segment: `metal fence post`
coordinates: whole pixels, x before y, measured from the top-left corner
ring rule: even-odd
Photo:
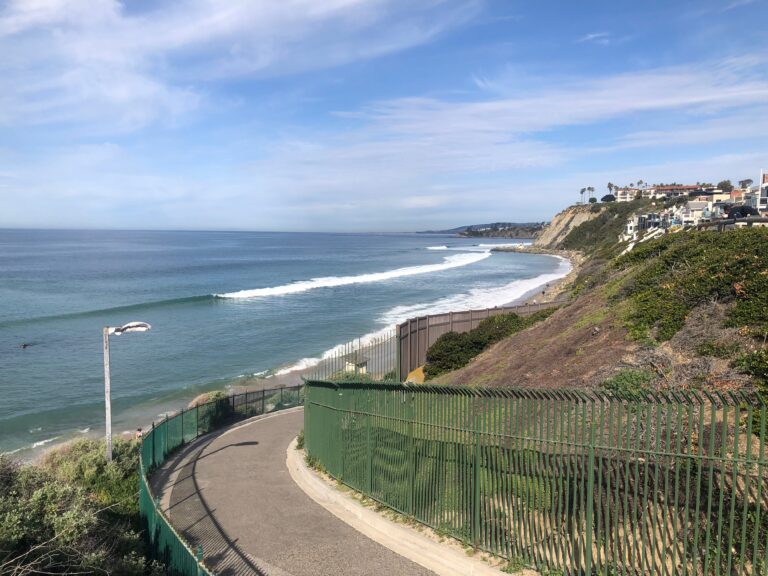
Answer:
[[[196,552],[197,566],[197,572],[198,576],[202,576],[205,572],[203,568],[202,569],[203,563],[203,548],[201,544],[198,544]]]
[[[149,467],[150,468],[154,467],[155,463],[155,424],[153,420],[152,424],[152,428],[150,433],[151,435],[152,440],[151,444],[152,452],[151,461]]]
[[[585,532],[586,530],[585,571],[586,574],[592,574],[592,565],[593,521],[594,491],[595,455],[595,403],[594,398],[591,399],[590,434],[588,451],[587,482],[587,494],[586,521]]]
[[[367,452],[366,457],[367,461],[366,472],[366,486],[368,495],[372,495],[372,484],[373,470],[372,455],[371,420],[372,416],[371,405],[371,390],[369,389],[366,394],[367,398],[367,411],[368,413],[366,417],[366,448]]]
[[[475,417],[475,424],[473,432],[474,440],[474,448],[473,483],[472,487],[473,491],[472,504],[472,516],[471,533],[473,545],[477,548],[480,538],[480,470],[481,460],[480,437],[477,428],[477,417]]]
[[[416,462],[415,455],[414,420],[414,402],[415,396],[413,392],[410,392],[408,415],[408,448],[409,452],[408,459],[409,464],[408,469],[408,483],[407,506],[408,512],[411,516],[415,516],[414,509],[415,475]]]
[[[265,399],[265,389],[262,389],[262,400],[261,405],[262,403],[261,410],[261,414],[264,414],[266,410]]]

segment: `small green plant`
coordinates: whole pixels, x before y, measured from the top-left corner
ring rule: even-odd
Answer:
[[[326,473],[326,468],[322,464],[319,459],[315,456],[307,453],[305,456],[305,462],[308,467],[312,469],[321,473]]]
[[[709,357],[714,357],[724,359],[733,357],[740,349],[740,345],[735,342],[708,341],[699,345],[696,350],[700,356]]]
[[[510,574],[520,573],[527,565],[523,558],[516,556],[512,556],[508,561],[507,565],[503,568],[502,572]]]
[[[297,438],[296,449],[299,450],[303,449],[305,444],[305,438],[304,429],[302,429],[298,435]]]
[[[653,374],[646,370],[638,369],[623,369],[603,382],[603,387],[610,392],[621,395],[632,395],[641,394],[648,391],[649,386],[654,379]]]

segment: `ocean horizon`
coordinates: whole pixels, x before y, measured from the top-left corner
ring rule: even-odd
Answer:
[[[164,411],[180,408],[202,391],[234,388],[244,379],[262,379],[267,386],[272,378],[309,368],[338,346],[367,341],[411,317],[440,312],[505,305],[568,273],[570,263],[554,256],[491,251],[493,247],[524,242],[515,240],[464,238],[449,235],[405,233],[307,233],[293,232],[38,230],[0,229],[0,380],[4,401],[0,409],[0,451],[25,456],[71,438],[100,434],[104,426],[101,327],[139,320],[153,324],[150,332],[111,338],[113,431],[118,436],[163,416]]]

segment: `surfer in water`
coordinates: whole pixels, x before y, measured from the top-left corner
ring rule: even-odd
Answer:
[[[22,343],[21,345],[21,349],[26,349],[32,345],[33,344],[27,343]]]

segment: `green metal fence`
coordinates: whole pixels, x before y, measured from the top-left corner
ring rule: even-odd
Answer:
[[[768,573],[768,484],[765,405],[758,396],[744,393],[673,392],[636,395],[612,395],[582,391],[462,388],[416,385],[312,382],[306,384],[305,413],[305,449],[335,478],[398,511],[473,546],[511,560],[520,559],[548,574],[587,575],[736,575]]]
[[[140,511],[151,556],[165,563],[169,574],[181,576],[213,576],[212,572],[204,566],[204,550],[199,544],[187,542],[173,527],[163,512],[149,485],[149,476],[156,467],[162,465],[170,454],[181,446],[220,427],[246,418],[303,404],[304,386],[255,391],[229,396],[183,410],[153,425],[149,433],[143,436],[140,455],[140,474],[139,499]]]

